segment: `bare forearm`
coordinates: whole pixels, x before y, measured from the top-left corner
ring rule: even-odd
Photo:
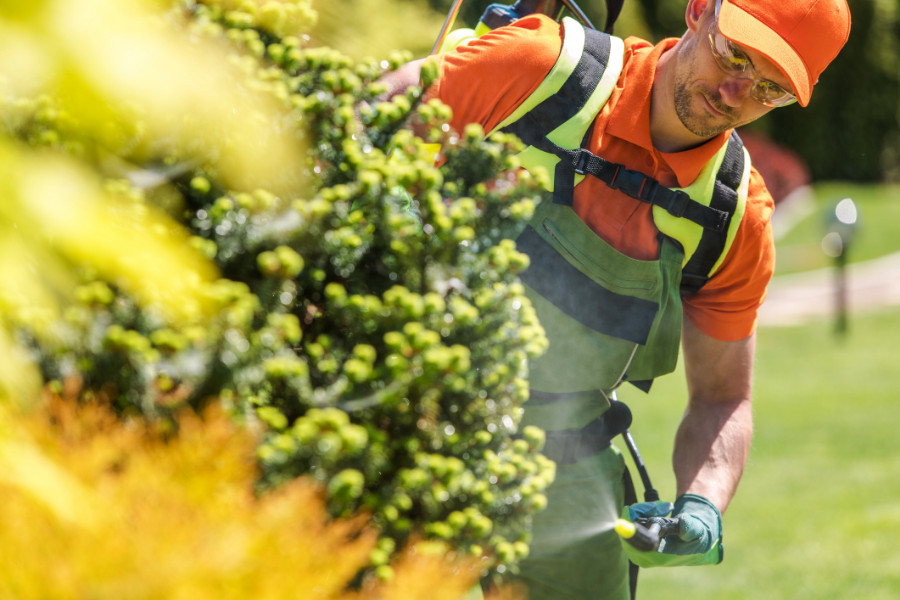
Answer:
[[[676,435],[673,461],[678,493],[696,493],[708,498],[723,512],[733,498],[746,463],[750,447],[753,427],[751,406],[753,357],[755,349],[755,336],[733,342],[718,341],[705,335],[686,321],[683,332],[685,366],[689,398],[688,405]]]
[[[718,401],[712,402],[692,401],[684,415],[676,436],[673,458],[678,494],[695,493],[710,499],[723,513],[734,495],[746,463],[752,438],[752,421],[751,404],[749,398],[728,402]]]

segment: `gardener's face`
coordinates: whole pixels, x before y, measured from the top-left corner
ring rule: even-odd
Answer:
[[[790,91],[786,78],[771,62],[757,52],[731,45],[729,50],[750,61],[743,72],[723,67],[723,59],[711,42],[718,34],[714,17],[710,12],[702,25],[686,42],[679,53],[678,67],[675,74],[674,100],[676,112],[683,125],[692,133],[703,138],[713,137],[729,129],[754,121],[774,108],[763,103],[767,98],[760,93],[773,87]]]

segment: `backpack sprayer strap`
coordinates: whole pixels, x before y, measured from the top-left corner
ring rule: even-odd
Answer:
[[[643,485],[645,502],[659,500],[659,494],[652,484],[647,469],[629,429],[632,422],[632,413],[626,404],[615,399],[615,391],[609,395],[610,408],[599,417],[582,428],[574,429],[546,430],[546,442],[542,453],[559,465],[573,464],[579,460],[596,454],[609,447],[613,438],[621,434],[625,444],[631,455]]]
[[[558,7],[558,10],[549,10],[548,13],[558,13],[557,17],[561,15],[562,9],[568,10],[577,20],[590,29],[596,29],[586,14],[574,0],[537,1],[519,0],[503,11],[508,16],[501,22],[496,22],[490,25],[490,29],[507,24],[517,19],[533,13],[539,8],[547,9],[542,5],[549,4],[554,7]],[[454,0],[449,10],[445,20],[432,49],[431,54],[437,54],[443,46],[445,41],[453,28],[463,0]],[[612,34],[613,26],[621,11],[624,0],[606,0],[607,12],[605,27],[605,32]],[[490,6],[504,6],[498,4]],[[487,14],[491,7],[488,7]]]
[[[601,180],[611,188],[618,190],[633,198],[662,208],[675,217],[685,218],[708,230],[720,233],[727,231],[731,216],[729,212],[699,203],[683,191],[670,189],[660,184],[654,179],[640,172],[628,169],[620,164],[611,162],[584,149],[570,150],[559,147],[547,140],[543,148],[563,158],[562,164],[566,170],[582,175],[589,174]]]
[[[627,431],[632,419],[631,412],[625,404],[614,401],[607,411],[584,427],[577,429],[552,430],[546,431],[546,442],[542,453],[559,465],[567,465],[572,464],[583,458],[595,455],[609,447],[613,438]]]

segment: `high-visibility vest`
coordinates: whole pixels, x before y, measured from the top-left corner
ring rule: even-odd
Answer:
[[[562,51],[552,69],[534,92],[495,129],[516,134],[527,145],[519,159],[525,169],[545,168],[549,174],[554,201],[542,203],[517,242],[518,249],[531,257],[531,264],[521,277],[549,339],[549,350],[530,365],[531,398],[526,405],[526,422],[534,422],[549,430],[586,424],[606,408],[597,404],[597,391],[605,394],[627,380],[646,390],[654,377],[673,371],[677,361],[682,319],[681,294],[696,292],[720,266],[733,241],[744,212],[750,175],[750,159],[736,133],[702,169],[696,180],[683,189],[668,189],[648,176],[602,159],[583,147],[595,118],[611,95],[623,67],[624,41],[565,18]],[[661,233],[659,260],[642,262],[622,255],[596,235],[572,210],[574,187],[585,176],[593,176],[639,200],[651,203],[654,222]],[[559,411],[561,401],[571,408]]]

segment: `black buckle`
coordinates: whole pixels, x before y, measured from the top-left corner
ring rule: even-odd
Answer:
[[[611,188],[620,190],[624,193],[636,199],[641,199],[641,192],[647,176],[642,173],[621,167],[619,167],[613,177],[609,185]]]
[[[585,151],[584,149],[580,149],[577,153],[573,161],[573,167],[576,174],[582,175],[586,175],[586,170],[587,163],[589,159],[590,153]]]

